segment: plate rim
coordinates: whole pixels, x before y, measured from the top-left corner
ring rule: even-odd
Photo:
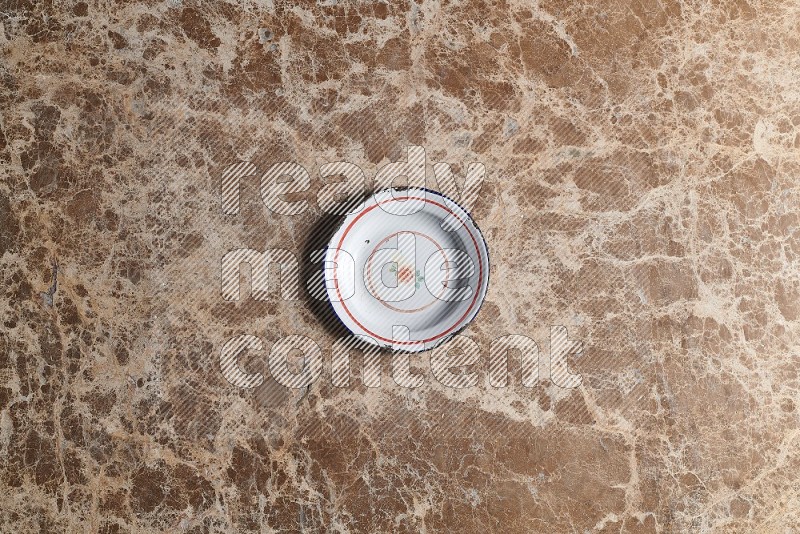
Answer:
[[[441,192],[425,187],[391,187],[377,190],[366,196],[359,205],[360,209],[345,214],[340,223],[332,233],[328,241],[323,258],[323,270],[329,260],[329,256],[335,251],[334,241],[341,232],[345,225],[370,205],[370,200],[377,206],[378,198],[387,194],[394,198],[394,192],[420,192],[426,199],[429,193],[441,198],[458,208],[477,232],[476,242],[479,253],[485,254],[485,275],[480,279],[483,283],[477,298],[477,306],[472,310],[468,310],[467,315],[454,325],[454,330],[426,343],[423,339],[407,345],[399,345],[380,341],[357,324],[353,324],[338,307],[342,306],[340,302],[332,300],[332,288],[328,286],[328,277],[324,276],[327,301],[335,315],[350,333],[371,346],[375,346],[395,352],[410,353],[417,353],[434,349],[456,336],[470,325],[478,315],[485,302],[491,275],[490,271],[491,263],[488,244],[483,233],[471,213],[449,196]]]

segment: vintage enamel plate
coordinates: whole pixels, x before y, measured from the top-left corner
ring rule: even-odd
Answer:
[[[419,188],[385,190],[375,193],[356,211],[349,214],[331,239],[325,257],[325,280],[328,297],[336,314],[351,331],[367,342],[396,350],[415,352],[431,349],[452,337],[474,319],[485,297],[489,279],[489,263],[487,246],[479,230],[467,212],[453,201],[437,192]]]

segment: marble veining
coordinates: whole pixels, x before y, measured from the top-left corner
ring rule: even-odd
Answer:
[[[800,46],[800,5],[788,0],[432,1],[158,1],[130,2],[9,0],[3,3],[0,39],[0,531],[21,532],[800,532]],[[427,354],[411,357],[412,368],[426,379],[419,389],[397,385],[384,365],[380,388],[364,385],[356,356],[349,387],[335,387],[329,375],[332,347],[342,333],[304,288],[320,238],[336,222],[318,204],[322,164],[348,160],[364,171],[366,192],[381,166],[400,159],[409,145],[425,147],[430,187],[438,188],[431,165],[449,162],[459,185],[472,161],[486,165],[486,177],[471,211],[488,242],[492,263],[488,298],[474,323],[461,334],[480,348],[478,387],[452,390],[433,379]],[[243,357],[243,368],[265,373],[268,348],[287,334],[308,336],[325,355],[325,375],[306,390],[289,390],[269,379],[255,389],[235,388],[220,373],[219,353],[226,340],[241,333],[259,337],[266,348]],[[521,386],[518,355],[512,355],[511,384],[501,389],[486,385],[490,347],[498,335],[528,335],[548,356],[551,325],[563,325],[584,347],[568,363],[583,378],[579,388],[561,388],[543,375],[534,388]],[[301,296],[285,301],[274,284],[267,298],[227,302],[220,295],[220,258],[236,247],[286,250],[300,261]],[[224,170],[237,161],[249,161],[261,172],[275,162],[295,161],[310,172],[310,187],[291,199],[308,202],[303,213],[286,217],[264,207],[256,175],[241,180],[239,213],[223,213],[220,192]]]

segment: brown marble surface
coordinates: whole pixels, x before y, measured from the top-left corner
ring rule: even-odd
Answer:
[[[597,2],[312,2],[294,5],[278,0],[197,3],[188,1],[126,2],[4,0],[0,53],[0,532],[800,532],[800,187],[800,7],[797,2],[640,0]],[[309,268],[308,254],[334,222],[317,205],[322,163],[353,161],[371,178],[384,164],[401,158],[407,145],[425,146],[428,163],[449,162],[461,178],[469,162],[483,162],[488,173],[472,212],[488,241],[493,266],[487,302],[465,335],[481,347],[479,386],[458,390],[443,387],[429,373],[428,353],[411,358],[426,384],[416,389],[399,387],[386,369],[379,388],[364,387],[356,359],[350,388],[331,386],[329,354],[340,331],[321,320],[320,306],[307,296],[226,302],[220,295],[220,258],[236,247],[288,249]],[[568,363],[583,378],[580,388],[562,389],[543,376],[536,387],[491,388],[485,381],[490,342],[505,333],[530,336],[548,355],[550,325],[564,325],[585,348]],[[294,333],[315,340],[327,360],[323,376],[306,391],[286,389],[269,379],[255,389],[237,389],[222,377],[218,355],[227,338],[243,334],[259,336],[266,350],[249,352],[243,367],[267,374],[265,355],[274,342]],[[224,168],[241,159],[263,169],[278,161],[296,161],[310,171],[311,188],[293,198],[309,203],[300,216],[276,215],[261,203],[257,177],[242,180],[240,214],[226,216],[219,207]]]

